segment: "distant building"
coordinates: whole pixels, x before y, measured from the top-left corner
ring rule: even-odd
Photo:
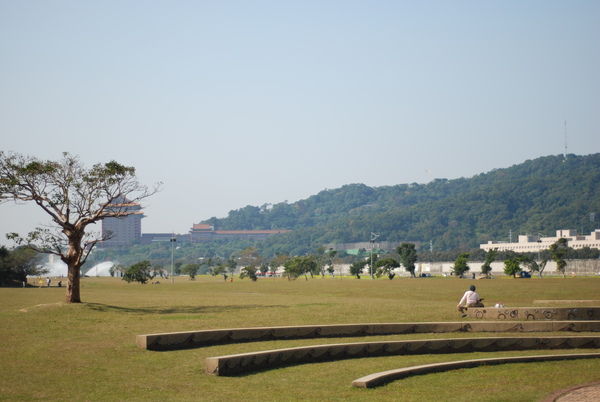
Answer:
[[[185,243],[204,243],[216,240],[224,240],[247,239],[258,240],[265,239],[275,234],[291,232],[290,230],[215,230],[214,225],[204,224],[194,224],[189,233],[185,234],[163,233],[152,233],[134,234],[135,237],[125,237],[120,231],[127,233],[133,233],[134,227],[127,226],[127,222],[124,219],[119,222],[110,222],[110,230],[118,235],[103,244],[104,247],[129,245],[133,243],[145,244],[149,244],[161,242],[170,242],[173,238],[178,244]]]
[[[160,242],[170,242],[172,238],[179,243],[190,243],[190,234],[186,234],[160,233],[142,233],[142,238],[141,236],[140,244],[148,244]]]
[[[568,241],[568,246],[574,249],[580,249],[586,247],[600,249],[600,229],[597,229],[588,236],[578,235],[576,230],[556,230],[556,237],[544,237],[529,235],[522,235],[518,236],[518,242],[514,243],[494,241],[490,241],[485,244],[481,244],[480,248],[486,251],[493,249],[500,251],[506,251],[511,250],[517,252],[537,252],[542,250],[546,250],[560,238],[564,238]]]
[[[109,217],[102,220],[102,234],[103,238],[110,237],[100,243],[100,247],[116,247],[127,246],[140,241],[141,235],[141,221],[144,216],[142,210],[142,206],[138,203],[133,203],[125,197],[121,196],[106,206],[106,211],[126,211],[131,214],[119,218]]]
[[[369,242],[347,243],[335,243],[325,244],[322,246],[326,249],[332,249],[338,251],[344,251],[350,254],[356,254],[362,249],[370,251],[372,246],[374,250],[382,250],[388,252],[393,252],[403,243],[399,242],[390,242],[384,241],[382,242],[375,242],[373,243]],[[416,249],[420,249],[421,244],[418,240],[413,242],[407,242],[414,244]]]
[[[275,234],[286,233],[291,232],[291,230],[279,229],[281,230],[216,230],[214,225],[206,224],[194,224],[190,232],[190,243],[199,243],[210,242],[214,240],[226,240],[245,239],[260,240],[265,239]]]

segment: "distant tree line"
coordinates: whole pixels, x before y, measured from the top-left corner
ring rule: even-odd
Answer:
[[[391,280],[395,278],[398,268],[405,270],[411,277],[415,277],[416,262],[452,261],[452,274],[462,278],[468,274],[489,276],[491,272],[491,263],[495,261],[504,261],[506,275],[516,276],[525,271],[531,274],[537,273],[541,278],[548,260],[556,261],[558,271],[564,275],[568,259],[600,258],[600,250],[587,248],[576,250],[568,247],[566,239],[561,238],[547,250],[536,253],[517,253],[513,251],[484,250],[462,251],[442,253],[418,252],[413,243],[403,243],[392,252],[377,250],[372,254],[363,248],[355,255],[321,247],[314,252],[300,256],[291,256],[279,253],[271,258],[262,257],[256,248],[249,247],[226,258],[215,256],[199,258],[201,262],[185,263],[185,259],[177,259],[171,268],[176,276],[183,275],[192,280],[198,275],[222,276],[225,281],[232,278],[236,271],[241,279],[248,278],[255,282],[260,276],[283,275],[292,280],[302,277],[306,280],[319,276],[324,277],[328,274],[335,278],[335,266],[341,264],[349,264],[349,273],[359,279],[364,275],[372,275],[378,278],[385,276]],[[121,275],[128,282],[146,283],[157,277],[168,278],[171,270],[145,259],[126,268],[116,264],[111,270],[111,274]],[[471,272],[469,262],[483,262],[480,272]],[[191,256],[187,260],[195,260]]]
[[[132,261],[128,269],[124,263],[111,267],[111,275],[122,276],[128,281],[147,282],[156,277],[169,278],[172,269],[174,276],[185,275],[193,280],[196,275],[205,275],[222,276],[224,280],[231,278],[239,269],[241,278],[249,278],[255,280],[262,275],[273,274],[282,267],[286,276],[291,279],[330,275],[335,277],[335,266],[341,264],[350,264],[350,274],[359,278],[370,268],[371,256],[368,250],[362,249],[354,255],[341,251],[320,247],[313,252],[299,256],[278,253],[271,258],[260,255],[257,248],[249,247],[228,256],[208,255],[193,245],[179,249],[172,268],[170,249],[154,245],[152,252],[129,255],[123,254],[124,260],[140,258],[137,262]],[[414,278],[416,262],[441,262],[454,261],[453,275],[464,276],[470,269],[468,264],[472,262],[483,262],[480,274],[488,276],[491,271],[491,262],[504,260],[508,267],[504,272],[508,275],[514,275],[523,270],[541,275],[548,261],[554,260],[558,252],[562,261],[577,259],[600,259],[600,250],[587,247],[576,250],[567,246],[565,239],[561,239],[553,249],[530,253],[521,253],[493,250],[487,252],[481,249],[442,252],[418,251],[413,243],[403,243],[392,252],[376,250],[373,255],[373,277],[387,276],[390,280],[396,276],[396,268],[401,267]],[[145,280],[137,280],[140,269]],[[156,259],[143,258],[149,255]],[[564,274],[564,269],[558,268]]]

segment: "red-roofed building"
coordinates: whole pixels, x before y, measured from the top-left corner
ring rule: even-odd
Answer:
[[[209,242],[215,240],[226,239],[224,240],[247,239],[260,240],[265,239],[275,234],[291,232],[291,230],[279,229],[281,230],[215,230],[214,225],[206,224],[194,224],[190,232],[190,239],[191,243],[196,243]]]

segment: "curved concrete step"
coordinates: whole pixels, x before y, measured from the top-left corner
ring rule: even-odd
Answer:
[[[600,353],[595,353],[591,354],[573,354],[551,355],[526,356],[506,357],[466,360],[429,364],[385,371],[371,374],[352,381],[352,385],[356,387],[371,388],[411,376],[442,372],[458,369],[467,368],[472,368],[484,365],[495,365],[515,363],[519,363],[540,362],[585,359],[600,358]]]
[[[556,337],[502,337],[468,338],[416,340],[319,345],[253,352],[205,358],[206,373],[217,375],[228,376],[285,366],[310,363],[367,357],[372,357],[402,355],[483,352],[522,350],[591,349],[600,348],[600,336],[578,336],[571,337],[560,336]]]
[[[460,322],[429,322],[407,323],[371,323],[269,327],[218,329],[139,335],[135,339],[139,348],[160,351],[194,348],[223,344],[277,340],[356,337],[424,333],[481,332],[596,332],[600,332],[600,321],[462,321]]]

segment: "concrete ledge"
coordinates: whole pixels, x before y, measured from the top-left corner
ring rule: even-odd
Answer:
[[[585,336],[581,337],[546,337],[542,338],[512,337],[466,338],[417,340],[319,345],[254,352],[205,358],[206,373],[216,375],[227,376],[291,365],[367,357],[372,357],[402,355],[483,352],[522,350],[538,350],[571,349],[580,348],[591,349],[600,348],[600,336]]]
[[[600,321],[579,321],[511,322],[507,321],[477,322],[461,322],[384,323],[321,325],[270,327],[219,329],[139,335],[135,339],[139,348],[160,351],[195,348],[223,344],[276,340],[297,339],[331,338],[410,334],[417,333],[485,332],[548,332],[559,331],[582,332],[593,332],[600,331]]]
[[[533,304],[587,304],[591,306],[598,305],[600,305],[600,300],[533,300]]]
[[[392,381],[405,378],[411,376],[442,372],[464,368],[472,368],[484,365],[496,365],[514,363],[522,363],[569,360],[583,359],[600,358],[600,353],[592,354],[575,354],[553,355],[529,356],[507,357],[467,360],[429,364],[398,369],[375,373],[365,376],[353,381],[352,385],[356,387],[371,388],[388,383]]]
[[[467,310],[468,317],[479,319],[506,320],[575,320],[596,321],[600,320],[600,307],[580,307],[574,308],[550,307],[517,307],[513,308],[477,307],[472,307]]]

